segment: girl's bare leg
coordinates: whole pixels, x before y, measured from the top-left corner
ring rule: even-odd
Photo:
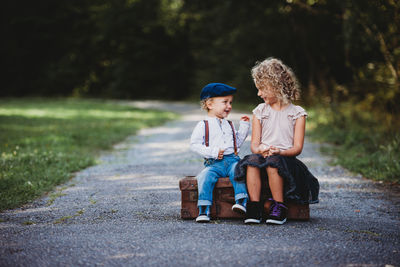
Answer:
[[[278,173],[278,172],[277,168],[269,167],[267,167],[267,171],[269,184],[270,189],[274,200],[279,202],[283,202],[284,198],[283,199],[283,194],[284,184],[283,179]]]
[[[247,167],[247,173],[246,178],[247,188],[250,200],[250,201],[255,202],[261,201],[260,200],[261,188],[261,184],[260,169],[256,167],[248,166]]]

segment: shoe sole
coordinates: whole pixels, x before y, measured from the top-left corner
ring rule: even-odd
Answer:
[[[246,212],[246,210],[243,206],[236,204],[232,206],[232,211],[242,214],[245,214]]]
[[[271,224],[276,224],[281,225],[285,223],[286,221],[286,219],[285,219],[281,221],[271,219],[267,219],[266,222],[266,223]]]
[[[205,223],[210,222],[210,218],[206,216],[202,215],[204,216],[200,216],[196,218],[196,222],[201,223]]]
[[[247,219],[243,222],[246,224],[260,224],[261,220],[253,219]]]

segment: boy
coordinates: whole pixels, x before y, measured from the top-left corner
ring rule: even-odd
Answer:
[[[233,95],[237,89],[221,83],[210,83],[203,88],[200,95],[201,103],[202,108],[207,111],[207,118],[197,124],[192,133],[190,146],[191,150],[201,155],[205,160],[204,164],[206,168],[197,176],[198,184],[198,199],[199,215],[196,219],[196,222],[210,222],[210,208],[212,204],[212,197],[213,189],[219,177],[224,177],[229,176],[230,180],[233,185],[235,194],[235,204],[231,207],[235,212],[246,213],[247,192],[245,183],[239,183],[234,180],[234,172],[236,164],[240,159],[237,154],[241,145],[247,137],[250,125],[248,116],[242,116],[240,123],[239,131],[236,131],[233,124],[225,119],[229,114],[232,108]]]

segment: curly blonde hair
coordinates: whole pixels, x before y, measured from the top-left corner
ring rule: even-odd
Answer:
[[[210,101],[211,103],[212,99],[213,98],[208,98],[204,99],[200,101],[200,105],[202,109],[207,111],[208,113],[209,109],[208,106],[207,106]]]
[[[275,58],[270,57],[261,62],[257,62],[255,66],[252,68],[251,73],[253,79],[256,86],[259,90],[263,91],[267,90],[267,85],[274,92],[279,101],[285,104],[289,103],[300,98],[300,87],[297,79],[293,71],[280,60]]]

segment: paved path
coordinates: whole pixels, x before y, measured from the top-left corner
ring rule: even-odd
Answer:
[[[0,213],[0,266],[310,266],[400,266],[400,197],[398,192],[384,186],[350,174],[341,168],[327,165],[327,159],[318,152],[318,145],[306,142],[301,158],[319,180],[321,185],[320,203],[311,206],[311,220],[307,222],[290,221],[283,226],[272,226],[264,224],[252,226],[245,225],[239,220],[220,220],[207,224],[198,224],[193,221],[180,220],[180,194],[177,181],[186,175],[194,175],[202,169],[202,159],[190,152],[188,146],[190,134],[195,124],[203,115],[196,106],[178,103],[134,102],[136,106],[161,108],[177,111],[183,114],[182,120],[170,122],[160,127],[143,130],[136,136],[129,137],[125,142],[116,146],[114,151],[102,156],[98,165],[79,172],[73,180],[42,199],[22,208]],[[245,142],[241,155],[249,154],[249,141]],[[237,122],[240,114],[233,114],[229,117]]]

